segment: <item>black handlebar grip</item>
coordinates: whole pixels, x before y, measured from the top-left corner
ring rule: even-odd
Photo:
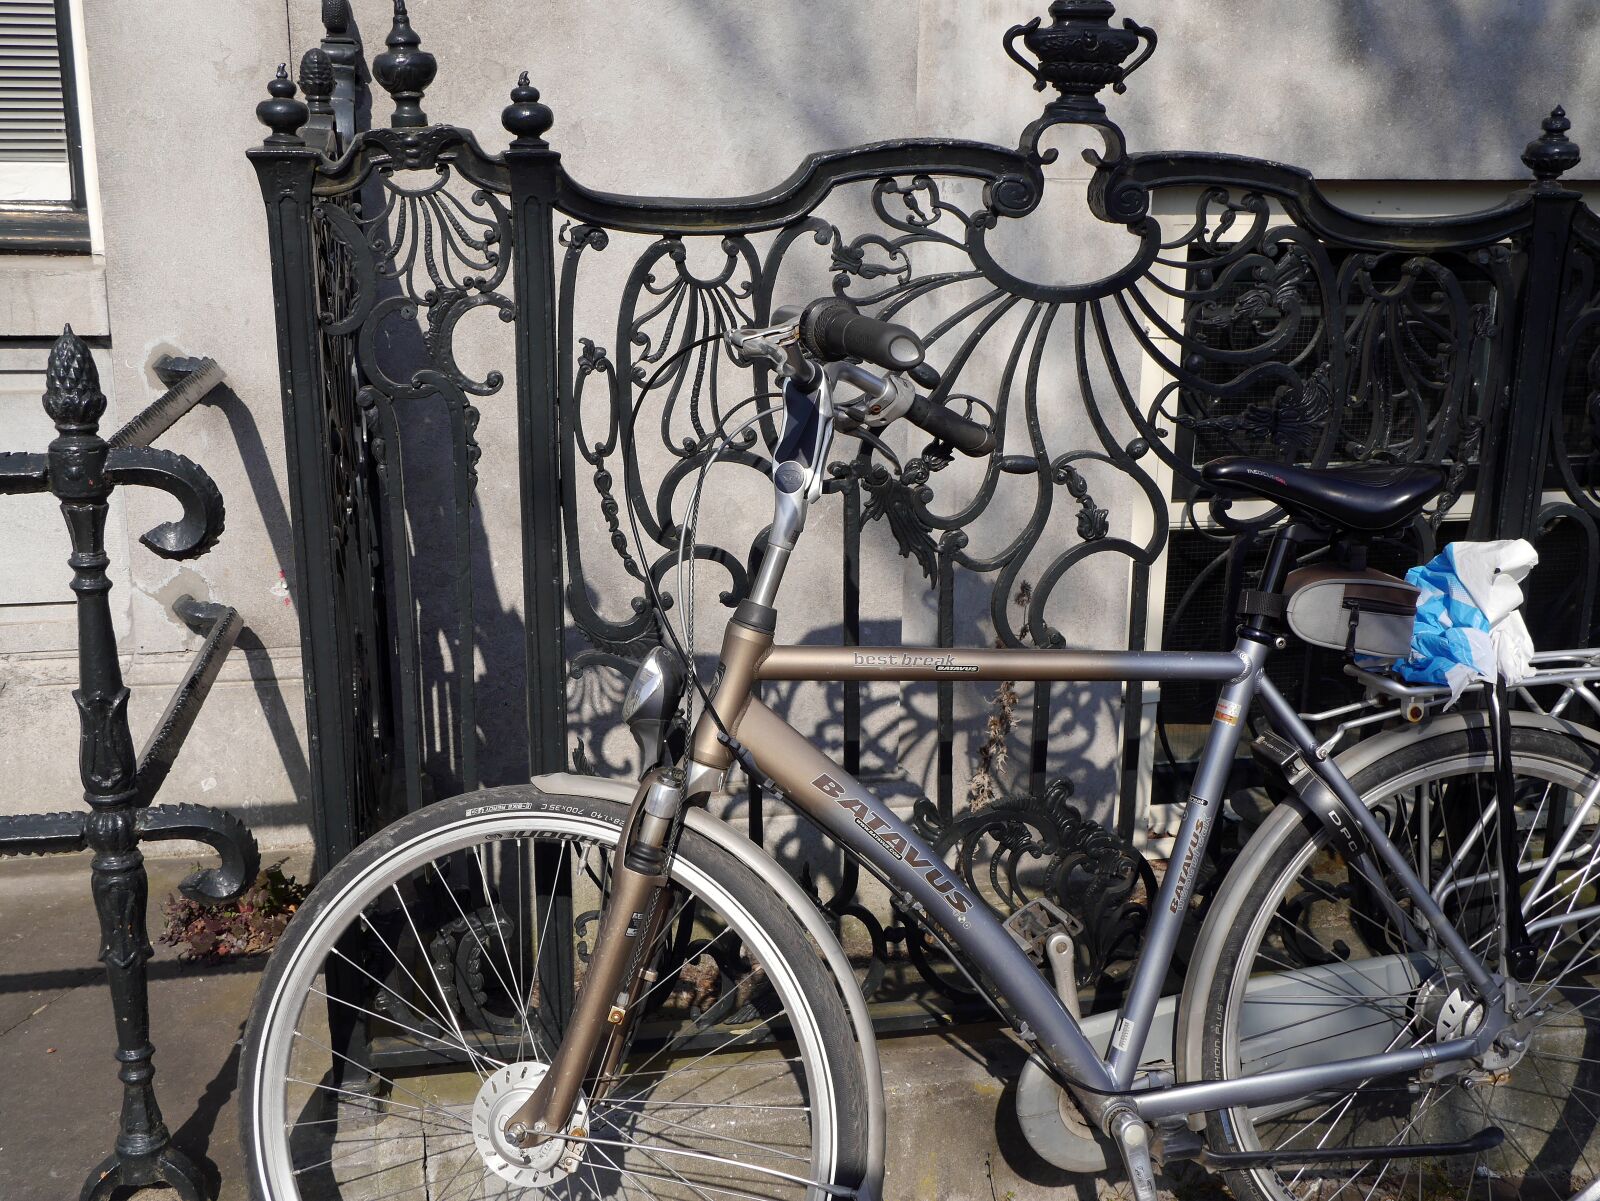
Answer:
[[[906,371],[923,361],[924,348],[919,337],[910,329],[859,314],[846,300],[825,297],[806,306],[798,322],[798,336],[803,347],[818,360],[828,362],[849,358],[859,358],[891,371]]]
[[[919,396],[914,398],[904,416],[909,421],[931,435],[969,456],[978,457],[991,453],[995,444],[992,430],[988,427],[956,413],[923,397]]]

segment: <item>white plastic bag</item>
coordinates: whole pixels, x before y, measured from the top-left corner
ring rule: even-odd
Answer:
[[[1421,588],[1410,656],[1396,666],[1397,673],[1411,682],[1449,686],[1453,701],[1474,680],[1493,680],[1497,671],[1509,686],[1521,682],[1532,670],[1533,643],[1519,610],[1523,597],[1521,583],[1538,560],[1536,551],[1525,539],[1452,543],[1429,563],[1408,571],[1407,581]]]

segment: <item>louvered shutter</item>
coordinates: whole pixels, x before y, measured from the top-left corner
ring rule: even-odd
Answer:
[[[50,0],[0,0],[0,163],[44,163],[65,165],[68,161],[67,130],[55,4]]]

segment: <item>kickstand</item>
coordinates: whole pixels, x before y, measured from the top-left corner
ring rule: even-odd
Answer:
[[[1511,747],[1512,724],[1508,695],[1503,677],[1497,674],[1492,684],[1484,689],[1490,726],[1495,782],[1499,851],[1502,864],[1502,894],[1505,917],[1505,964],[1512,977],[1526,983],[1534,973],[1537,955],[1527,931],[1522,906],[1520,856],[1515,807],[1513,757]]]

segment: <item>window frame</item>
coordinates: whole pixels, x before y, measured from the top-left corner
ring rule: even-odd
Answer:
[[[0,254],[88,254],[93,252],[84,157],[84,139],[80,116],[79,69],[76,52],[73,0],[52,0],[56,18],[57,52],[60,65],[68,165],[71,193],[68,199],[31,201],[15,200],[0,201]]]

